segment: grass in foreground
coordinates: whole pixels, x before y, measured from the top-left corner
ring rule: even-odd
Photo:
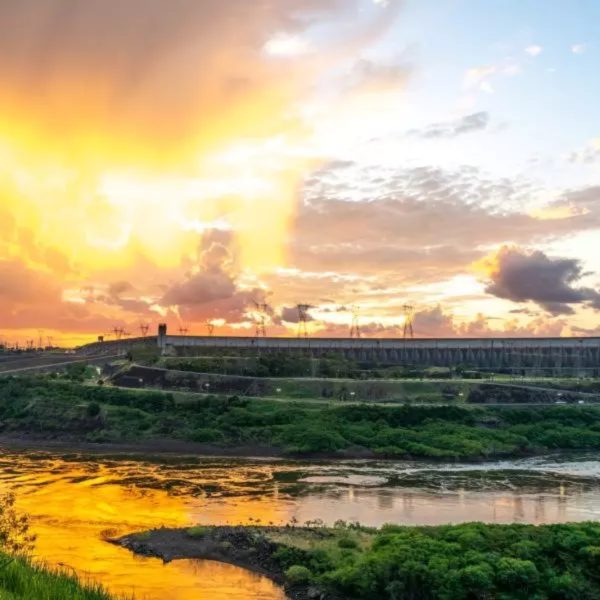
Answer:
[[[99,586],[91,584],[85,585],[72,576],[50,570],[35,564],[24,558],[12,558],[0,552],[0,600],[115,600]]]
[[[283,402],[233,397],[212,396],[179,402],[169,393],[101,387],[32,377],[0,379],[0,432],[81,441],[110,442],[136,442],[163,439],[183,440],[205,444],[215,448],[261,448],[296,456],[337,455],[476,459],[523,455],[561,449],[600,450],[600,407],[571,405],[504,408],[489,406],[432,406],[328,405],[297,401]]]

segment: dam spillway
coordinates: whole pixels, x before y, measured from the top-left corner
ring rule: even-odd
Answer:
[[[358,362],[390,366],[443,367],[474,369],[554,376],[600,376],[600,337],[514,338],[420,338],[408,339],[386,338],[338,338],[256,337],[169,335],[163,328],[157,336],[123,340],[96,342],[80,348],[78,354],[88,355],[125,353],[131,347],[142,344],[158,347],[161,355],[180,356],[255,356],[259,354],[288,354],[318,358],[336,355]]]
[[[339,338],[227,337],[158,335],[157,340],[162,354],[171,355],[226,353],[245,355],[260,353],[282,353],[319,358],[331,355],[336,355],[359,362],[393,366],[446,367],[462,366],[469,368],[545,373],[549,375],[576,374],[591,376],[600,375],[600,338],[483,338],[413,339],[365,338],[357,339]]]

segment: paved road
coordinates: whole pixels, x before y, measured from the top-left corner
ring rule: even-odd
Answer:
[[[0,367],[0,376],[7,375],[21,374],[29,372],[39,372],[64,368],[68,365],[77,364],[85,364],[100,365],[123,356],[118,354],[118,355],[90,357],[83,358],[75,357],[71,357],[54,361],[47,362],[46,360],[40,360],[35,363],[32,359],[32,364],[24,366],[12,367],[8,368]]]
[[[485,381],[478,384],[480,385],[489,385],[497,387],[503,387],[523,389],[535,391],[540,391],[550,393],[559,396],[567,395],[571,396],[575,395],[580,397],[583,399],[589,399],[600,400],[600,393],[578,391],[551,387],[547,387],[530,384],[525,384],[501,382]]]
[[[501,380],[479,379],[376,379],[321,378],[317,377],[264,377],[194,371],[182,371],[154,366],[150,367],[135,364],[131,366],[158,372],[174,372],[184,374],[191,374],[209,378],[219,378],[224,379],[231,377],[240,380],[247,380],[251,381],[263,379],[277,381],[296,381],[300,382],[321,381],[348,383],[393,383],[398,384],[404,382],[408,383],[417,382],[429,383],[458,384],[465,383],[475,385],[482,385],[522,389],[540,392],[545,392],[557,395],[575,395],[583,398],[600,400],[600,393],[578,391],[551,387],[529,383],[523,383]]]

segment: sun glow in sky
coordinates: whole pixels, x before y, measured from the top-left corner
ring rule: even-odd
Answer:
[[[208,321],[218,322],[218,334],[251,332],[253,301],[270,303],[269,333],[283,335],[295,332],[298,302],[313,305],[311,330],[318,335],[347,335],[354,305],[366,335],[395,336],[402,330],[404,303],[416,305],[416,335],[597,335],[600,331],[600,263],[597,250],[600,225],[600,114],[595,108],[600,86],[600,6],[588,0],[576,4],[510,1],[396,0],[229,0],[91,0],[73,5],[57,0],[8,0],[0,5],[0,341],[22,342],[44,333],[71,345],[92,340],[118,326],[136,334],[141,323],[164,321],[203,334]]]

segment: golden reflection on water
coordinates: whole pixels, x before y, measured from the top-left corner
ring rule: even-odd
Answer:
[[[282,600],[286,596],[271,581],[235,567],[207,561],[174,561],[166,566],[159,560],[134,556],[128,551],[106,542],[104,538],[161,526],[181,527],[199,523],[237,524],[260,523],[264,525],[318,519],[331,523],[338,519],[376,526],[386,523],[411,524],[434,524],[470,521],[540,523],[600,519],[600,464],[595,460],[566,466],[567,476],[554,476],[541,469],[493,477],[429,469],[424,465],[408,486],[393,485],[388,482],[406,473],[414,473],[415,466],[400,463],[360,464],[293,463],[218,459],[162,459],[158,461],[81,457],[58,458],[38,453],[0,454],[0,486],[16,490],[18,507],[32,516],[32,526],[38,536],[35,557],[105,584],[112,592],[143,600]]]
[[[185,496],[172,496],[166,490],[144,489],[136,486],[107,483],[113,476],[109,474],[91,475],[88,469],[71,464],[56,473],[42,471],[13,477],[10,484],[17,487],[18,508],[32,516],[32,529],[37,535],[35,557],[49,564],[75,571],[85,579],[100,581],[112,592],[139,600],[161,600],[167,597],[171,600],[279,600],[286,598],[281,589],[267,579],[233,566],[210,561],[177,560],[165,565],[158,559],[139,557],[104,540],[105,535],[115,536],[162,525],[171,527],[188,526],[195,521],[190,516],[190,506]]]

